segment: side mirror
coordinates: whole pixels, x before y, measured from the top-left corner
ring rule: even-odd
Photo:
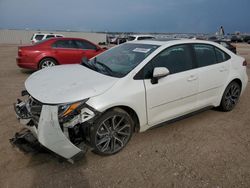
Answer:
[[[88,61],[87,57],[83,56],[85,57],[82,57],[82,60],[81,60],[83,64],[84,64],[88,63],[89,59]]]
[[[167,76],[167,74],[168,76],[170,72],[169,71],[166,67],[156,67],[155,69],[154,67],[153,76],[151,80],[152,85],[153,84],[157,84],[159,79]]]

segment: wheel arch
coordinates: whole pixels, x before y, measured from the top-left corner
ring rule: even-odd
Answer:
[[[242,80],[240,78],[236,77],[235,77],[231,79],[225,84],[225,85],[223,89],[221,90],[220,97],[216,103],[218,105],[214,105],[217,106],[221,104],[221,101],[224,93],[226,89],[229,84],[235,81],[236,82],[240,85],[241,89],[241,93],[242,91]]]
[[[128,106],[122,105],[117,105],[119,106],[114,106],[107,109],[102,113],[104,113],[108,111],[116,109],[116,108],[121,109],[127,112],[134,121],[135,125],[134,128],[134,132],[139,132],[140,128],[140,121],[138,116],[135,110]]]
[[[228,85],[233,82],[235,82],[239,84],[242,90],[242,81],[238,78],[236,78],[234,79],[228,83]]]

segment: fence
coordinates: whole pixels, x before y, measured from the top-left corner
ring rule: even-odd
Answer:
[[[31,43],[31,38],[34,33],[39,33],[35,30],[12,30],[0,29],[0,44],[27,44]],[[51,31],[38,31],[42,33],[55,33],[64,35],[66,37],[72,37],[83,38],[88,40],[97,44],[100,42],[106,42],[106,34],[104,33],[98,33],[78,32],[69,32]]]

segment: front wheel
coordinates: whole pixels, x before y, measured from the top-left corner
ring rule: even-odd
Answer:
[[[103,155],[111,155],[116,153],[123,149],[126,145],[130,139],[132,135],[134,124],[133,120],[132,119],[128,113],[121,109],[114,109],[112,110],[107,112],[100,117],[94,124],[93,128],[91,132],[91,143],[94,149],[93,151],[98,154]]]
[[[222,111],[226,111],[224,112],[230,111],[234,108],[238,101],[240,96],[241,90],[241,89],[240,85],[236,82],[234,81],[229,84],[225,90],[221,101],[221,105],[220,106]]]

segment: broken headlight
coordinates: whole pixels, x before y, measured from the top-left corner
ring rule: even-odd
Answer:
[[[86,99],[82,101],[69,104],[65,104],[61,105],[58,106],[58,113],[59,119],[72,119],[69,117],[73,117],[73,116],[78,114],[80,113],[82,108],[83,108],[85,104],[88,99]]]

